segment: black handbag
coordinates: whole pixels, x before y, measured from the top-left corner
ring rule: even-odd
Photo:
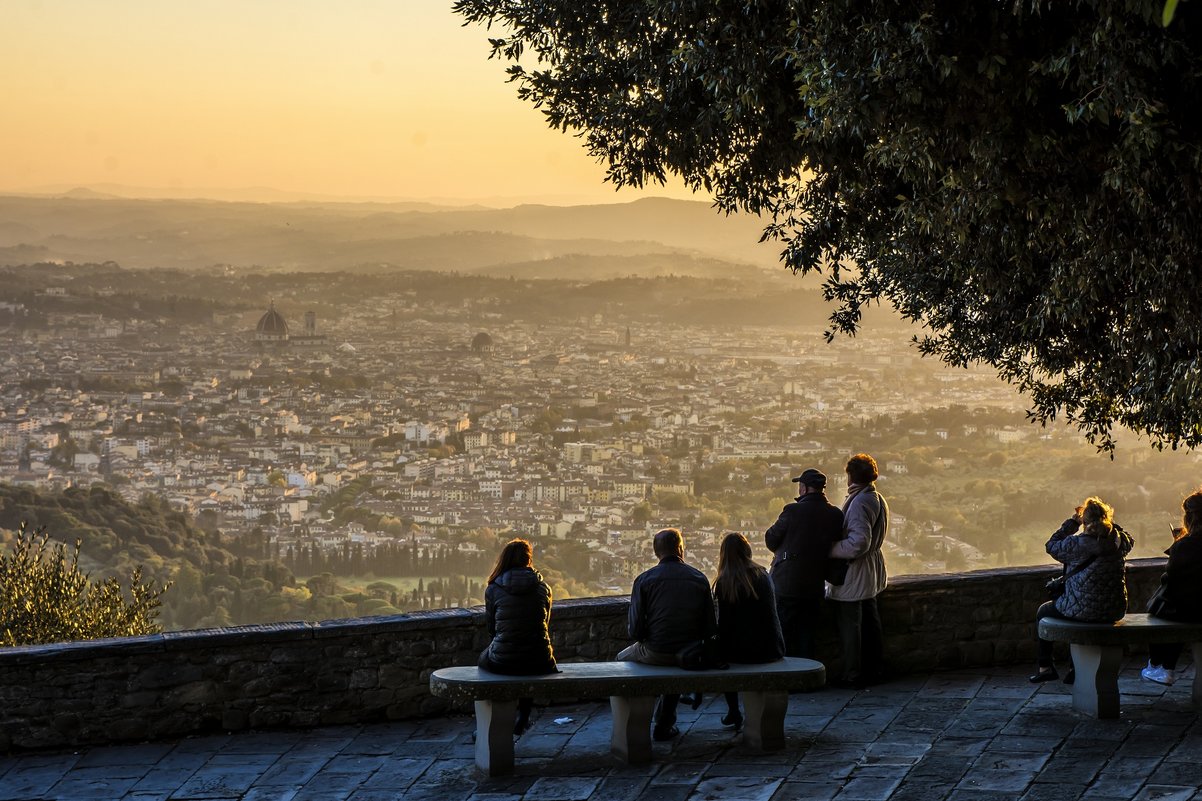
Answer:
[[[678,666],[686,670],[701,670],[724,669],[729,668],[729,664],[722,658],[720,641],[717,635],[712,635],[692,643],[679,651],[676,656]]]
[[[1066,566],[1062,574],[1046,582],[1045,586],[1049,599],[1054,600],[1063,596],[1066,590],[1067,580],[1068,577],[1084,570],[1096,559],[1096,554],[1088,558],[1073,570],[1069,571]]]

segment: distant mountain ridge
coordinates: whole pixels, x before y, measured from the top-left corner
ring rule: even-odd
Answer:
[[[758,244],[762,223],[753,217],[722,215],[705,202],[649,198],[627,203],[575,206],[524,205],[505,209],[423,207],[383,203],[254,203],[199,200],[134,200],[96,196],[91,189],[62,197],[0,196],[0,264],[20,264],[30,253],[45,261],[114,262],[133,268],[167,267],[201,269],[217,264],[290,270],[340,270],[385,267],[486,272],[496,265],[533,264],[569,255],[584,257],[654,257],[657,274],[664,274],[663,259],[676,254],[684,265],[714,258],[731,264],[731,273],[776,266],[775,248]],[[603,275],[624,274],[605,269]]]

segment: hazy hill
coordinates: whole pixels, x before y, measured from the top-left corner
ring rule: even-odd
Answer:
[[[356,203],[254,203],[199,200],[135,200],[96,196],[82,189],[68,197],[0,197],[0,265],[28,264],[31,253],[40,261],[117,262],[127,267],[205,268],[217,264],[296,270],[344,270],[367,266],[488,272],[492,266],[532,264],[563,256],[654,256],[661,266],[666,256],[718,259],[730,263],[730,274],[743,270],[735,265],[775,266],[775,248],[757,244],[762,225],[752,217],[725,217],[703,202],[656,199],[614,204],[560,207],[529,205],[505,209],[419,207],[414,204]]]

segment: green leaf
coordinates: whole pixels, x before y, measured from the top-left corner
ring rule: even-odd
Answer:
[[[1162,26],[1167,27],[1172,23],[1178,3],[1178,0],[1166,0],[1162,14]]]

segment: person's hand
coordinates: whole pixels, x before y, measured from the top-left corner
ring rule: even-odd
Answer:
[[[1078,523],[1080,523],[1082,518],[1081,517],[1083,510],[1083,506],[1079,506],[1075,508],[1074,513],[1071,518]]]

